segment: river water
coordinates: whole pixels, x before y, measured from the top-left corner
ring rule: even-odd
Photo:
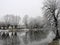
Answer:
[[[17,36],[12,36],[5,39],[0,39],[0,45],[48,45],[49,42],[51,42],[53,39],[54,38],[53,36],[54,36],[53,32],[50,32],[50,33],[45,33],[41,31],[41,32],[38,31],[38,32],[27,32],[27,33],[25,32],[20,33],[20,32],[17,32]],[[49,41],[50,39],[51,41]],[[49,36],[51,36],[49,37]],[[53,35],[52,34],[53,34]],[[51,37],[51,38],[50,38]]]

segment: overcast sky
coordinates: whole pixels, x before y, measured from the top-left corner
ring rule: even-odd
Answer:
[[[0,18],[3,16],[7,15],[6,14],[19,15],[21,17],[23,17],[25,15],[33,16],[34,17],[38,16],[42,16],[41,13],[41,9],[43,0],[0,0]]]

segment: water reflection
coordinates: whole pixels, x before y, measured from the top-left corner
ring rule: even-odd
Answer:
[[[20,42],[19,37],[15,36],[13,36],[4,40],[5,41],[4,45],[20,45]]]
[[[40,41],[42,39],[46,38],[47,34],[47,32],[44,32],[39,30],[37,31],[30,31],[27,33],[27,37],[28,35],[29,37],[30,42],[35,41]]]
[[[47,33],[49,32],[44,32],[39,30],[37,31],[33,31],[29,30],[31,31],[26,32],[25,37],[24,35],[23,40],[24,44],[29,45],[29,43],[33,43],[34,41],[39,42],[43,39],[45,39],[47,37]]]
[[[31,43],[33,43],[35,41],[42,41],[40,40],[46,38],[47,33],[46,33],[42,31],[30,31],[26,32],[21,32],[23,33],[17,32],[17,35],[16,33],[17,36],[13,35],[15,36],[11,36],[4,39],[5,38],[1,39],[0,40],[0,44],[2,45],[31,45]],[[2,41],[2,44],[1,43]]]

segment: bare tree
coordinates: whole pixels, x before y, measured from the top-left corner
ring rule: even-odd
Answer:
[[[51,24],[52,26],[54,23],[55,30],[54,30],[57,38],[58,36],[59,38],[58,27],[58,19],[60,11],[60,8],[58,4],[59,4],[57,0],[45,0],[43,8],[44,12],[44,15],[47,17]]]
[[[27,29],[28,26],[28,15],[25,15],[23,18],[23,22],[25,25]]]
[[[41,29],[43,26],[43,21],[41,17],[39,16],[35,18],[30,18],[28,25],[28,27],[33,29],[34,28],[38,29],[39,27]]]
[[[19,16],[9,15],[5,15],[7,16],[4,16],[5,23],[6,23],[13,26],[14,24],[15,27],[19,24],[20,18]]]

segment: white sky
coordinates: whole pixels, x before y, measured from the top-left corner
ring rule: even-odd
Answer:
[[[3,15],[4,16],[7,14],[20,15],[18,16],[22,17],[27,14],[27,15],[35,17],[38,16],[42,16],[41,11],[42,4],[43,0],[0,0],[0,19]]]

